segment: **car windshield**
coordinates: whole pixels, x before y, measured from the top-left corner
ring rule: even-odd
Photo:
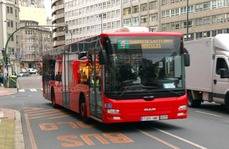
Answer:
[[[180,43],[181,39],[177,37],[115,37],[107,38],[106,44],[107,60],[105,75],[105,93],[109,96],[120,98],[126,96],[130,97],[137,96],[155,96],[155,93],[162,95],[166,93],[178,95],[180,90],[184,91],[184,78],[183,59],[180,53]]]

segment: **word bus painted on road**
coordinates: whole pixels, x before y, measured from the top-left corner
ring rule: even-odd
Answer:
[[[187,117],[187,98],[185,90],[184,73],[184,69],[187,62],[187,53],[183,46],[183,36],[181,33],[149,32],[118,32],[114,33],[103,33],[97,36],[80,41],[72,43],[63,47],[57,48],[49,51],[49,53],[44,54],[43,61],[43,93],[44,97],[52,102],[53,106],[59,105],[81,114],[83,120],[90,118],[106,123],[134,122],[173,119],[182,119]]]

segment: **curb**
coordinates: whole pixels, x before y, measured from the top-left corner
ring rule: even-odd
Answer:
[[[19,111],[14,110],[15,112],[15,149],[25,149],[24,139],[22,130],[21,115]]]

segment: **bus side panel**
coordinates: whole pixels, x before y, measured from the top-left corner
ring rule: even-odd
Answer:
[[[70,85],[70,108],[71,110],[76,112],[79,113],[79,91],[77,89],[80,82],[79,70],[80,62],[78,61],[73,61],[72,64],[72,81]]]

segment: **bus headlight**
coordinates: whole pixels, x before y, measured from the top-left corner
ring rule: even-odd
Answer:
[[[188,110],[187,109],[187,105],[183,105],[178,107],[178,111]]]
[[[119,114],[120,110],[118,109],[107,109],[107,113],[112,114]]]

